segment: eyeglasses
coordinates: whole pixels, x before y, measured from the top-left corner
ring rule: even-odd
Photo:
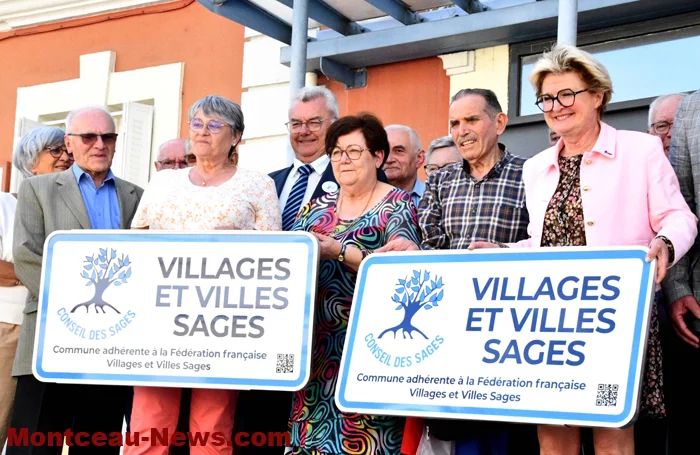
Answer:
[[[296,133],[301,131],[304,125],[312,132],[316,132],[320,130],[322,126],[323,122],[327,121],[332,119],[312,119],[305,122],[294,120],[290,121],[285,124],[287,127],[290,133]]]
[[[105,146],[113,146],[116,142],[118,135],[117,133],[104,133],[106,134],[88,133],[77,134],[71,133],[67,133],[68,136],[78,136],[82,138],[82,142],[86,145],[91,146],[96,142],[98,137],[101,138]]]
[[[192,154],[194,153],[190,153],[185,155],[185,162],[186,162],[188,166],[192,166],[196,164],[197,160],[196,155]]]
[[[427,176],[428,175],[429,176],[433,174],[439,170],[449,165],[457,163],[456,161],[454,162],[448,162],[441,166],[433,165],[435,164],[427,165],[424,168]]]
[[[188,166],[186,159],[182,160],[171,160],[167,159],[167,160],[158,161],[162,168],[167,169],[184,168]]]
[[[662,122],[657,122],[651,125],[651,128],[653,132],[657,135],[664,135],[668,133],[671,129],[673,124],[672,120],[671,122],[665,121],[660,121]]]
[[[329,151],[330,161],[335,162],[341,161],[343,154],[346,154],[350,160],[358,160],[360,157],[363,151],[368,150],[356,145],[352,145],[344,150],[338,147]]]
[[[571,89],[563,89],[558,92],[556,96],[552,97],[549,95],[542,95],[537,98],[536,105],[543,112],[551,112],[554,108],[554,101],[556,100],[563,107],[570,107],[575,103],[576,95],[588,91],[588,89],[583,89],[578,91],[574,91]]]
[[[74,158],[72,153],[68,152],[67,148],[64,146],[60,146],[56,145],[58,146],[48,147],[44,149],[44,150],[48,152],[52,157],[57,159],[61,157],[64,153],[68,156],[69,160],[73,160]]]
[[[206,127],[209,132],[213,134],[217,134],[225,127],[230,125],[217,120],[211,120],[206,123]],[[200,132],[204,128],[205,124],[201,119],[195,118],[188,122],[190,126],[190,129],[194,132]]]

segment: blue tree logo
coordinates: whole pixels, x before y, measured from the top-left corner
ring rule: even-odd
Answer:
[[[96,314],[100,312],[105,313],[104,307],[108,307],[115,311],[117,314],[121,314],[114,306],[104,301],[103,296],[104,292],[113,284],[119,286],[126,283],[131,274],[131,270],[129,257],[122,254],[120,258],[117,258],[117,252],[113,249],[105,249],[99,248],[99,256],[86,256],[81,277],[87,280],[86,286],[94,286],[94,294],[92,298],[75,306],[71,311],[73,314],[79,307],[85,307],[88,313],[90,306],[94,304]]]
[[[394,339],[399,331],[403,331],[403,338],[406,339],[406,335],[413,339],[412,332],[416,332],[428,339],[426,335],[412,324],[413,317],[423,308],[429,310],[437,306],[444,296],[442,277],[435,276],[431,281],[431,274],[427,270],[422,272],[414,270],[413,275],[403,279],[399,279],[392,300],[398,304],[395,311],[404,310],[403,320],[397,325],[389,328],[382,332],[378,338],[382,338],[382,336],[389,332],[394,333]]]

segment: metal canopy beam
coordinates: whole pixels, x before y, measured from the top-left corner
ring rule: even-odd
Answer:
[[[320,58],[320,71],[327,77],[344,83],[346,89],[365,87],[367,82],[367,73],[366,69],[357,70],[353,71],[342,65],[328,58]]]
[[[307,71],[320,70],[320,57],[330,57],[336,62],[350,68],[360,68],[500,45],[552,37],[556,36],[558,12],[558,0],[545,0],[499,9],[493,9],[473,15],[467,15],[374,31],[357,35],[327,39],[318,39],[309,43],[307,50]],[[696,11],[700,11],[700,3],[696,0],[588,0],[579,2],[578,31],[593,30]],[[290,48],[284,46],[280,52],[280,62],[289,66]]]
[[[365,2],[370,4],[380,10],[384,12],[398,21],[405,25],[410,25],[419,23],[423,21],[423,18],[409,9],[399,0],[365,0]]]
[[[221,16],[257,31],[270,37],[289,45],[291,44],[292,29],[290,25],[279,19],[265,10],[246,0],[196,0],[202,5],[209,10]]]
[[[473,14],[478,12],[482,12],[488,10],[488,7],[484,5],[478,0],[452,0],[453,5],[454,4],[469,14]]]
[[[366,29],[355,22],[351,21],[321,0],[309,0],[308,10],[309,18],[314,20],[345,36],[360,33],[367,31]],[[294,8],[294,0],[276,0],[290,8]]]

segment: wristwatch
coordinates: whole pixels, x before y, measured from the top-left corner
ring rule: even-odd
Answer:
[[[343,262],[344,261],[347,248],[347,245],[341,243],[341,248],[340,252],[338,256],[338,260],[339,262]]]

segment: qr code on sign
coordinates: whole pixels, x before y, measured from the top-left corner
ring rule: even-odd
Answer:
[[[277,354],[277,358],[276,373],[294,373],[294,354]]]
[[[618,389],[618,384],[599,384],[598,386],[596,400],[596,406],[605,406],[603,407],[615,406],[617,405]]]

